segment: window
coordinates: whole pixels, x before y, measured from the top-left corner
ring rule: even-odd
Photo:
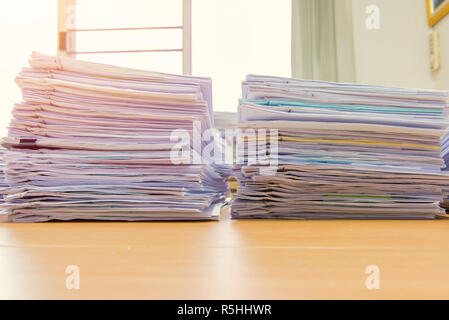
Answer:
[[[48,54],[55,54],[56,50],[57,35],[56,31],[57,19],[57,0],[42,1],[25,0],[21,1],[4,1],[0,2],[0,36],[2,43],[2,50],[0,50],[0,131],[1,138],[7,134],[6,128],[10,121],[13,104],[21,102],[21,94],[20,90],[13,80],[20,71],[22,67],[26,66],[28,60],[33,50]]]
[[[192,9],[192,67],[194,75],[209,76],[213,78],[214,111],[237,111],[238,100],[241,96],[241,83],[247,73],[252,73],[283,76],[290,77],[291,70],[291,1],[287,0],[274,1],[270,0],[229,0],[225,1],[193,0]]]
[[[138,0],[115,1],[103,0],[76,0],[76,29],[80,30],[91,29],[160,27],[182,27],[182,0],[148,0],[144,1]],[[76,52],[98,52],[107,51],[167,49],[171,50],[182,49],[182,28],[174,28],[173,29],[100,31],[81,31],[76,33]],[[93,61],[149,70],[180,74],[182,73],[182,51],[171,51],[169,52],[149,52],[77,54],[77,58]]]
[[[192,0],[192,75],[212,77],[213,81],[214,111],[236,111],[238,100],[241,96],[241,82],[248,73],[254,73],[285,76],[291,77],[291,1],[287,0],[278,1],[266,0],[229,0],[225,1],[211,0]],[[171,0],[167,1],[153,0],[144,1],[134,0],[115,2],[104,0],[91,1],[87,0],[77,0],[76,29],[182,25],[182,0]],[[77,32],[77,51],[146,49],[163,48],[182,48],[182,30],[145,30],[137,31]],[[171,73],[182,73],[182,52],[165,52],[159,53],[89,54],[77,55],[82,59]]]
[[[241,82],[247,73],[254,73],[290,76],[291,0],[274,1],[270,0],[192,0],[192,75],[210,76],[213,80],[214,109],[218,111],[236,111],[238,100],[241,96]],[[57,44],[57,0],[42,1],[25,0],[4,2],[0,6],[0,27],[3,44],[7,44],[0,52],[0,83],[1,87],[0,134],[4,136],[9,122],[12,105],[21,101],[20,91],[13,80],[28,59],[33,50],[52,55],[56,54]],[[132,27],[182,26],[182,0],[132,0],[120,1],[98,0],[76,0],[76,29]],[[182,48],[182,29],[162,30],[77,32],[77,51],[132,50],[161,48],[166,49]],[[182,52],[131,53],[121,54],[79,54],[77,58],[157,71],[182,74]]]

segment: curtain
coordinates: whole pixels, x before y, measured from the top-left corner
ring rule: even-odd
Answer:
[[[295,78],[350,82],[355,82],[353,43],[352,14],[351,0],[292,0],[292,74]]]

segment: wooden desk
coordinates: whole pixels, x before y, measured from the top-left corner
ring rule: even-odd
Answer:
[[[336,298],[349,299],[372,298],[449,298],[449,220],[422,221],[232,221],[226,217],[219,222],[179,223],[82,223],[0,224],[0,298],[67,298],[208,299],[269,299]],[[367,265],[377,265],[380,270],[380,290],[368,290],[365,285]],[[67,275],[65,271],[68,265],[77,265],[80,269],[80,290],[68,290],[65,283]]]

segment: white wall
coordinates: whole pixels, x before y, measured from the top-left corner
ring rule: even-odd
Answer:
[[[430,70],[430,60],[429,35],[431,31],[427,25],[426,0],[353,0],[352,5],[354,33],[354,46],[356,81],[360,83],[367,83],[409,87],[449,89],[448,81],[449,73],[449,49],[448,45],[449,35],[449,17],[446,17],[446,39],[441,42],[446,47],[442,48],[443,64],[448,64],[436,82]],[[380,30],[368,30],[365,25],[365,21],[368,15],[365,11],[368,5],[377,5],[380,10]]]

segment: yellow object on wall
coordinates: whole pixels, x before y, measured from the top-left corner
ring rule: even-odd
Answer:
[[[440,68],[440,59],[441,61],[440,52],[440,45],[439,34],[437,31],[433,31],[430,36],[430,53],[431,71],[438,71]]]
[[[428,23],[432,27],[440,21],[445,15],[449,13],[449,0],[426,0],[427,2]]]

